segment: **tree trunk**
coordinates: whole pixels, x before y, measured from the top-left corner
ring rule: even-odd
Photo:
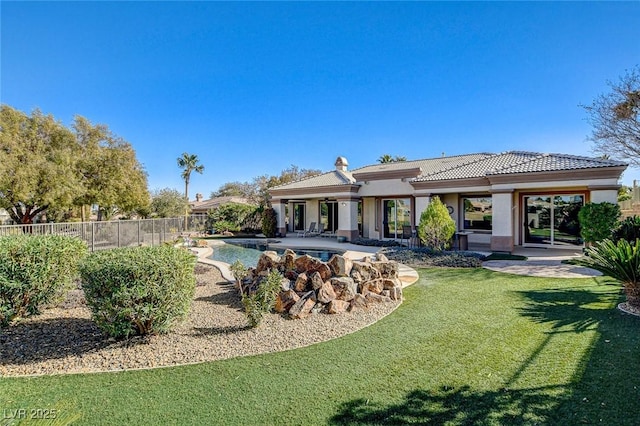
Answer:
[[[631,306],[639,310],[640,310],[640,283],[625,283],[624,288],[627,298],[627,303]]]

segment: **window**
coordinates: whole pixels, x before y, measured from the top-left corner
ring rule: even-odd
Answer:
[[[491,196],[480,196],[478,197],[463,197],[464,229],[469,230],[492,230],[492,200]]]

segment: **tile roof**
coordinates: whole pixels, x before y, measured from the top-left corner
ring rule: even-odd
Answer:
[[[626,163],[619,161],[564,154],[554,154],[520,151],[509,151],[501,153],[481,153],[390,163],[368,165],[351,171],[343,172],[335,170],[295,182],[272,188],[278,190],[298,189],[327,186],[351,185],[356,183],[353,174],[381,172],[420,168],[423,173],[411,181],[419,182],[477,178],[494,175],[560,171],[612,167],[625,167]]]
[[[519,151],[510,151],[489,156],[470,163],[417,177],[414,181],[432,181],[474,178],[495,175],[573,170],[594,168],[627,166],[624,162],[563,154],[554,154]]]
[[[272,188],[270,190],[287,189],[293,189],[314,187],[333,186],[347,185],[354,184],[355,180],[349,171],[345,172],[334,170],[324,173],[287,184],[280,185]]]

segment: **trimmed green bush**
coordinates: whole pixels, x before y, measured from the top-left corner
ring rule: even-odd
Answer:
[[[581,231],[581,235],[585,242],[592,243],[603,240],[610,237],[612,230],[616,227],[621,214],[619,205],[606,202],[601,203],[588,203],[583,206],[578,213],[578,217]]]
[[[277,215],[276,211],[272,208],[266,207],[262,214],[262,232],[267,238],[271,238],[275,237],[277,229]]]
[[[455,232],[456,228],[455,222],[450,216],[446,206],[440,200],[438,196],[434,196],[426,209],[422,212],[418,228],[418,236],[424,245],[435,250],[443,250],[447,248]]]
[[[51,235],[32,236],[26,235],[15,236],[0,237],[0,327],[7,326],[10,322],[25,317],[38,314],[45,305],[52,304],[60,301],[71,287],[78,274],[78,264],[87,253],[86,243],[76,238]]]
[[[281,282],[284,276],[274,269],[260,282],[255,293],[248,295],[242,294],[242,302],[250,327],[257,327],[265,314],[271,312],[274,307],[278,293],[281,288]]]
[[[183,249],[165,246],[157,247],[128,247],[93,253],[80,266],[82,284],[87,302],[92,311],[93,320],[108,335],[118,338],[126,338],[133,335],[162,334],[167,332],[175,325],[187,316],[195,293],[195,266],[197,258],[189,252]]]

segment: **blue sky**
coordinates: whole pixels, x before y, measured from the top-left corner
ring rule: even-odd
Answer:
[[[579,106],[608,91],[607,80],[614,80],[640,62],[640,2],[559,3],[555,2],[390,3],[184,2],[19,2],[0,2],[1,24],[0,101],[27,112],[37,107],[69,125],[77,113],[96,123],[104,123],[134,146],[148,173],[150,188],[184,188],[175,159],[183,152],[196,153],[206,168],[203,175],[193,174],[190,195],[200,192],[207,196],[225,182],[250,180],[261,174],[276,174],[293,164],[303,168],[332,169],[336,156],[346,156],[352,168],[374,163],[381,154],[400,155],[412,159],[477,152],[520,150],[592,155],[585,110]],[[622,178],[627,185],[640,177],[638,170],[629,169]]]

